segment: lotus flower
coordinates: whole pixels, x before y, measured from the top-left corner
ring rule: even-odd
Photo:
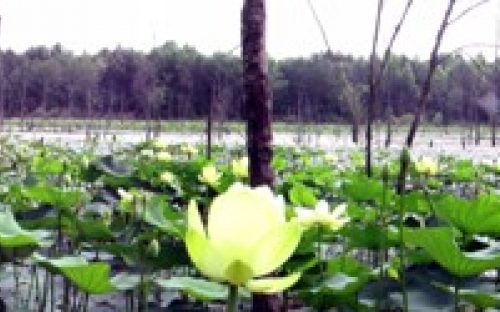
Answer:
[[[419,173],[427,175],[433,175],[437,174],[438,170],[438,162],[433,159],[425,156],[419,159],[415,164],[415,170]]]
[[[217,184],[219,180],[222,175],[222,173],[218,172],[217,168],[214,165],[210,164],[202,168],[202,172],[201,173],[198,177],[200,181],[209,185],[213,186],[217,185]]]
[[[133,194],[121,188],[120,187],[117,191],[117,192],[120,197],[122,201],[127,202],[132,202],[134,198]]]
[[[286,222],[283,198],[276,198],[268,187],[262,187],[252,188],[236,183],[224,193],[215,198],[211,205],[208,216],[208,223],[206,229],[203,224],[195,202],[191,202],[188,209],[188,228],[185,239],[188,253],[192,261],[202,274],[216,281],[229,283],[233,287],[241,286],[258,293],[270,293],[279,292],[293,285],[300,277],[300,273],[295,273],[283,278],[264,278],[256,279],[272,272],[279,268],[294,252],[301,238],[302,230],[298,222]]]
[[[339,205],[332,211],[330,211],[330,208],[327,202],[321,199],[316,205],[314,209],[301,208],[297,208],[296,211],[297,216],[296,220],[307,228],[314,225],[320,225],[325,226],[335,231],[341,229],[350,219],[345,215],[346,209],[346,204]]]
[[[162,152],[158,152],[156,155],[157,160],[162,161],[167,161],[171,160],[172,157],[171,154],[165,151],[160,151]]]
[[[150,149],[143,149],[142,151],[141,149],[141,153],[140,151],[141,156],[146,157],[153,157],[154,155],[154,151]]]
[[[235,176],[240,178],[244,178],[248,177],[249,160],[248,157],[242,157],[242,158],[234,160],[232,160],[232,171]]]
[[[180,148],[181,152],[192,156],[197,154],[198,150],[193,146],[189,144],[185,145],[182,145]]]
[[[337,162],[338,162],[338,158],[336,154],[332,153],[326,153],[323,158],[325,162],[329,164],[333,164]]]
[[[175,180],[175,175],[167,170],[160,175],[160,179],[161,181],[172,185]]]
[[[157,139],[152,142],[154,148],[159,149],[164,149],[168,147],[166,143],[165,142],[158,139]]]

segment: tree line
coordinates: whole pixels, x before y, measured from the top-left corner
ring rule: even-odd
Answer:
[[[1,109],[3,119],[13,117],[143,119],[201,119],[210,114],[214,120],[238,120],[244,118],[242,65],[240,57],[227,53],[217,53],[207,57],[189,46],[180,47],[172,41],[145,53],[119,47],[113,50],[104,49],[94,55],[75,55],[58,44],[50,48],[41,46],[31,48],[23,53],[16,53],[10,50],[3,51],[1,55],[2,98]],[[274,119],[292,122],[346,122],[359,125],[365,122],[370,63],[367,59],[329,52],[308,57],[269,61],[269,73],[271,82]],[[493,91],[498,93],[500,74],[494,63],[479,55],[473,58],[455,54],[439,55],[439,64],[433,81],[428,104],[425,111],[425,120],[441,124],[488,121],[499,110],[479,104],[477,99]],[[418,96],[418,87],[425,77],[427,61],[396,55],[391,55],[381,82],[380,92],[374,113],[375,120],[384,120],[413,113],[415,100]]]

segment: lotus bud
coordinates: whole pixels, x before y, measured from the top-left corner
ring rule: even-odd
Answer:
[[[150,241],[146,249],[146,253],[148,257],[155,258],[159,255],[160,251],[160,245],[157,239],[154,239]]]

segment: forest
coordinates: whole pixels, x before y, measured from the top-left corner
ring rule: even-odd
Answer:
[[[57,44],[50,48],[41,46],[31,48],[22,54],[7,50],[1,54],[4,96],[0,109],[5,117],[66,117],[81,118],[146,119],[154,118],[191,120],[204,118],[210,109],[215,120],[240,120],[244,118],[242,66],[240,57],[233,51],[206,56],[189,46],[180,47],[174,42],[167,42],[147,53],[117,47],[113,50],[104,49],[95,55],[76,55]],[[369,60],[338,53],[320,53],[310,57],[270,60],[269,71],[273,97],[273,119],[291,122],[317,122],[363,123],[365,119],[365,108],[369,92]],[[481,55],[472,57],[458,53],[440,55],[425,113],[425,119],[438,125],[454,123],[488,121],[495,109],[478,104],[478,99],[499,86],[500,71]],[[418,96],[419,86],[425,78],[427,61],[396,55],[391,55],[380,88],[379,100],[374,113],[375,119],[384,120],[393,116],[397,117],[413,113],[414,103]]]

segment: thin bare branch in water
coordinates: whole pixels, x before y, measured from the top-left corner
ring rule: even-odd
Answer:
[[[411,125],[406,139],[406,143],[407,147],[411,147],[413,143],[417,130],[421,120],[422,115],[430,90],[433,75],[438,64],[438,55],[442,40],[449,23],[453,9],[456,3],[456,0],[450,0],[446,11],[440,27],[438,31],[433,49],[430,55],[429,67],[426,78],[422,86],[419,99],[417,103],[417,108],[415,112],[414,118]]]
[[[365,171],[368,177],[372,175],[371,156],[372,136],[373,133],[372,127],[374,116],[374,109],[376,97],[375,74],[376,50],[378,43],[380,28],[382,11],[383,11],[384,0],[379,0],[378,4],[376,20],[375,21],[375,27],[372,44],[372,50],[370,60],[369,83],[369,98],[367,108],[367,119],[366,136],[365,159]]]
[[[456,3],[456,0],[450,0],[439,29],[437,33],[434,46],[430,56],[429,67],[425,81],[421,88],[420,96],[417,105],[413,120],[406,139],[406,145],[403,150],[401,156],[401,160],[397,186],[397,194],[403,194],[405,190],[405,181],[409,166],[409,162],[407,154],[413,143],[425,106],[430,90],[433,75],[438,65],[438,54],[444,34],[447,28],[454,7]]]
[[[410,9],[413,4],[414,0],[408,0],[404,10],[398,22],[395,27],[388,45],[384,53],[384,55],[381,64],[379,73],[378,78],[376,81],[376,87],[380,84],[383,74],[387,66],[392,50],[392,48],[398,35],[399,35],[401,29],[406,19]]]

